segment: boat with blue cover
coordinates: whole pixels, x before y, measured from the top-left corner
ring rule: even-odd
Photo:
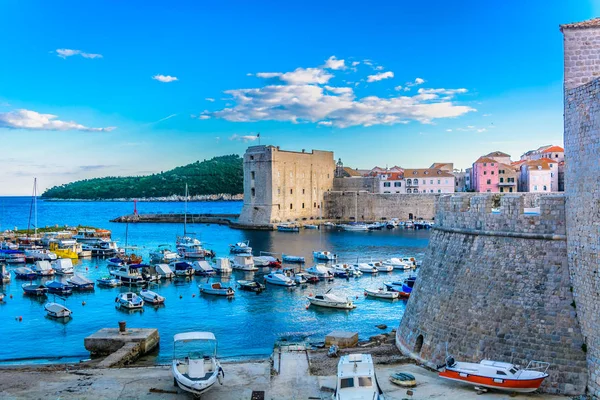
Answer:
[[[73,286],[63,283],[59,281],[49,281],[51,282],[47,282],[45,286],[47,287],[48,291],[48,293],[62,295],[68,295],[72,294],[73,288]]]

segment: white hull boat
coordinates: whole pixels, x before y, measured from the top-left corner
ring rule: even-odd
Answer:
[[[387,291],[382,288],[374,289],[366,289],[365,287],[364,292],[365,296],[376,297],[374,298],[391,299],[395,299],[399,298],[400,294],[399,292],[391,291]]]
[[[74,269],[72,261],[70,258],[60,258],[62,259],[58,259],[51,262],[51,266],[54,270],[56,274],[61,275],[67,275],[72,274],[74,273]]]
[[[394,269],[394,267],[390,265],[385,265],[381,262],[369,262],[368,265],[377,269],[378,272],[392,272]]]
[[[124,284],[129,285],[142,285],[146,283],[139,270],[136,266],[124,265],[110,271],[110,275],[119,280]]]
[[[37,275],[42,276],[53,276],[55,273],[54,269],[51,266],[50,262],[46,260],[42,260],[44,261],[36,261],[32,269]]]
[[[259,269],[255,265],[252,254],[237,254],[231,261],[231,268],[235,270],[246,271],[256,271]]]
[[[74,275],[74,276],[68,279],[67,280],[68,283],[73,286],[74,290],[82,291],[89,290],[94,290],[94,282],[80,275]]]
[[[135,293],[131,292],[121,293],[115,300],[117,308],[118,307],[126,309],[141,309],[144,304],[144,300],[139,296]]]
[[[331,279],[335,276],[334,275],[330,268],[329,268],[322,264],[318,264],[311,267],[306,270],[309,274],[317,276],[320,280],[327,279]]]
[[[381,263],[385,266],[390,266],[394,269],[401,270],[407,270],[413,268],[411,265],[398,258],[392,258]]]
[[[330,308],[341,309],[353,309],[357,306],[350,300],[339,297],[332,294],[327,293],[320,295],[312,295],[306,296],[311,305]]]
[[[318,260],[331,261],[333,261],[337,259],[337,255],[332,253],[328,251],[313,251],[313,257]]]
[[[234,296],[235,292],[231,287],[223,286],[220,282],[216,282],[210,283],[199,284],[200,293],[203,293],[212,295],[223,296],[229,297]]]
[[[122,283],[119,279],[108,277],[104,277],[96,280],[98,286],[101,287],[108,288],[112,288],[117,287],[122,285]]]
[[[242,254],[246,253],[251,254],[252,252],[252,247],[249,246],[249,241],[244,241],[246,242],[239,242],[233,245],[230,245],[230,252],[236,254]]]
[[[27,259],[31,259],[35,261],[39,260],[44,261],[49,261],[56,260],[58,256],[54,253],[48,250],[42,249],[28,249],[26,250],[25,251],[25,258]]]
[[[68,318],[72,316],[72,311],[65,306],[53,302],[49,302],[51,303],[46,303],[44,307],[46,312],[49,317],[59,319]]]
[[[341,356],[338,364],[337,381],[335,392],[332,398],[336,400],[356,400],[360,399],[379,400],[384,400],[383,393],[377,381],[374,365],[370,354],[352,354]]]
[[[282,272],[272,272],[266,275],[265,276],[265,280],[266,282],[274,285],[290,287],[295,286],[296,284],[293,279],[287,276]]]
[[[140,296],[144,301],[144,302],[149,304],[156,305],[164,304],[166,298],[162,296],[155,292],[148,290],[144,289],[140,291]]]
[[[214,270],[222,274],[228,274],[232,272],[231,264],[229,259],[227,258],[218,258],[215,260],[215,264],[213,267]]]
[[[210,265],[207,261],[203,260],[201,261],[195,261],[191,264],[194,269],[194,274],[200,276],[208,276],[215,275],[215,271]]]
[[[359,263],[354,265],[354,268],[360,271],[365,274],[376,274],[379,272],[377,268],[366,263]]]
[[[282,254],[282,261],[289,263],[305,263],[305,257]]]
[[[164,264],[157,264],[153,267],[155,267],[156,272],[160,279],[172,279],[175,275],[169,266],[170,265]]]
[[[169,264],[170,269],[174,272],[175,276],[180,277],[186,277],[193,276],[194,274],[194,270],[193,265],[185,261],[176,261]]]
[[[167,245],[160,245],[156,250],[150,253],[150,258],[153,263],[169,263],[180,259],[180,255],[175,252],[171,251]]]

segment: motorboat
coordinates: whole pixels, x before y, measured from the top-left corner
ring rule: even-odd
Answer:
[[[32,283],[28,284],[23,284],[22,287],[24,293],[28,295],[43,296],[48,292],[48,288],[42,284],[37,284]]]
[[[0,264],[0,283],[6,283],[10,282],[11,278],[11,276],[9,272],[7,270],[5,265],[4,264]]]
[[[207,261],[204,260],[200,261],[195,261],[191,264],[194,270],[194,274],[200,276],[209,276],[214,275],[217,273],[215,271],[210,265]]]
[[[317,264],[305,270],[307,272],[318,277],[320,280],[331,279],[335,276],[334,275],[330,268],[323,264]]]
[[[387,229],[392,229],[398,226],[398,221],[396,220],[388,220],[390,221],[386,221],[385,224]]]
[[[332,253],[328,251],[313,251],[313,256],[316,260],[333,261],[337,259],[337,255]]]
[[[58,259],[77,259],[79,258],[77,250],[77,242],[72,239],[70,240],[61,240],[57,242],[51,242],[49,246],[49,250],[57,255]]]
[[[208,282],[198,285],[201,293],[209,294],[211,295],[226,296],[231,297],[229,296],[234,296],[235,292],[232,287],[225,286],[220,282],[215,282],[211,283]]]
[[[167,244],[159,245],[157,249],[149,253],[151,262],[156,263],[169,263],[180,259],[180,255],[177,253],[171,250]]]
[[[367,225],[368,230],[382,230],[385,226],[386,228],[386,224],[382,222],[375,222]]]
[[[536,391],[548,376],[547,371],[550,365],[548,362],[530,361],[526,368],[521,368],[515,364],[489,360],[483,360],[478,363],[466,362],[456,362],[453,357],[448,357],[442,371],[438,373],[441,378],[471,384],[476,387],[482,387],[511,392],[515,392],[526,393]]]
[[[346,231],[352,231],[356,232],[361,231],[367,231],[369,230],[368,225],[361,223],[352,223],[348,224],[343,224],[339,225],[339,227]]]
[[[141,264],[140,265],[140,272],[144,280],[148,282],[156,282],[160,281],[161,277],[161,276],[153,265]]]
[[[170,269],[174,271],[175,276],[180,277],[185,277],[194,275],[194,270],[193,266],[189,262],[183,261],[176,261],[169,264]]]
[[[254,263],[253,256],[250,254],[236,254],[231,261],[231,268],[236,270],[247,271],[257,271],[258,269]]]
[[[260,255],[262,256],[257,256],[253,257],[254,262],[255,266],[259,267],[263,267],[280,268],[281,266],[281,262],[276,258],[272,256],[266,255]]]
[[[156,271],[158,275],[161,279],[172,279],[175,275],[169,266],[170,265],[164,264],[155,264],[154,266]]]
[[[72,261],[70,258],[60,258],[51,262],[51,266],[54,270],[57,275],[69,275],[74,273],[74,269]]]
[[[305,257],[282,254],[282,258],[283,262],[290,263],[305,263]]]
[[[334,227],[336,225],[333,222],[327,221],[328,222],[324,222],[323,225],[326,226],[330,227]]]
[[[45,260],[43,261],[36,261],[32,269],[37,275],[42,276],[51,276],[55,274],[54,270],[51,266],[50,262]]]
[[[205,250],[197,239],[193,238],[185,237],[177,243],[177,255],[184,258],[189,259],[204,259],[208,256],[212,255],[212,252]]]
[[[296,286],[296,284],[293,279],[292,279],[286,275],[281,271],[274,271],[264,276],[265,282],[275,285],[289,287]]]
[[[299,232],[300,230],[300,226],[294,223],[282,223],[277,225],[277,230],[281,232]]]
[[[237,281],[237,282],[241,290],[250,291],[258,293],[262,292],[266,287],[265,285],[257,281],[243,280],[242,280]]]
[[[78,230],[77,234],[73,235],[72,238],[81,243],[96,243],[104,241],[110,240],[111,236],[111,231],[104,229],[93,229],[83,228]]]
[[[370,274],[376,274],[379,272],[377,268],[373,266],[366,263],[357,263],[359,264],[354,264],[353,267],[357,270],[363,273]]]
[[[141,264],[143,260],[141,259],[143,258],[134,254],[130,254],[128,255],[118,255],[114,257],[108,259],[108,265],[111,266],[116,266],[116,267],[124,265]]]
[[[345,278],[346,277],[358,277],[362,275],[362,272],[356,269],[352,265],[348,264],[336,264],[332,266],[334,274],[334,276],[339,277]]]
[[[144,301],[146,303],[153,305],[157,305],[164,304],[166,298],[153,291],[148,290],[146,289],[142,289],[139,294],[140,296]]]
[[[44,309],[49,317],[59,319],[70,318],[73,312],[65,306],[58,303],[53,302],[49,302],[44,305]]]
[[[365,296],[376,297],[374,298],[391,299],[396,299],[400,297],[400,293],[395,291],[387,291],[382,288],[374,289],[369,289],[365,288],[364,291]]]
[[[413,266],[399,258],[391,258],[388,260],[386,260],[381,263],[385,266],[390,266],[394,269],[403,270],[405,270],[413,268]]]
[[[298,284],[298,279],[304,280],[307,283],[318,283],[320,280],[317,276],[310,274],[306,272],[297,272],[299,273],[295,273],[296,284],[297,282]]]
[[[18,244],[12,242],[6,241],[1,241],[0,244],[0,250],[18,250],[19,246]]]
[[[66,280],[72,286],[74,290],[80,291],[93,290],[95,285],[93,281],[82,276],[77,274],[74,275],[74,276]]]
[[[109,271],[110,275],[119,280],[124,284],[129,285],[142,285],[146,283],[146,282],[142,276],[139,265],[123,265],[119,267]]]
[[[413,288],[416,281],[416,277],[410,277],[406,279],[405,279],[402,285],[402,291],[409,294],[411,293]]]
[[[55,280],[53,281],[46,282],[45,286],[50,294],[67,295],[68,295],[72,294],[73,290],[73,286]]]
[[[192,393],[196,398],[209,390],[217,381],[221,384],[224,377],[223,370],[217,358],[217,341],[213,333],[209,332],[187,332],[174,335],[174,343],[172,367],[172,374],[177,385],[183,390]]]
[[[249,241],[244,241],[246,242],[239,242],[230,246],[230,252],[236,254],[248,253],[252,253],[252,247],[249,246]]]
[[[30,280],[35,278],[39,275],[31,269],[27,267],[19,267],[14,270],[15,275],[17,279],[25,279]]]
[[[112,241],[107,241],[101,239],[94,242],[90,242],[82,243],[82,250],[86,252],[91,252],[91,256],[102,257],[112,257],[119,253],[118,247],[116,243]]]
[[[0,293],[0,302],[3,302],[5,297],[5,294],[4,293]]]
[[[367,264],[370,266],[375,267],[378,271],[379,272],[392,272],[394,269],[395,268],[391,265],[385,265],[381,262],[377,261],[378,262],[371,262]]]
[[[308,295],[307,298],[311,305],[330,308],[343,309],[352,309],[356,308],[352,300],[342,298],[333,294],[325,293],[326,294]]]
[[[41,260],[50,261],[58,259],[57,255],[49,250],[36,246],[31,248],[24,250],[25,258],[36,261]]]
[[[213,267],[214,270],[222,274],[228,274],[232,272],[231,264],[229,259],[227,258],[217,258]]]
[[[336,388],[332,399],[339,400],[353,400],[360,399],[381,400],[385,399],[383,393],[378,383],[371,354],[348,354],[340,357],[337,375]]]
[[[26,262],[24,252],[19,250],[5,249],[7,250],[0,250],[0,260],[8,264],[23,264]]]
[[[109,277],[103,277],[96,280],[97,284],[99,287],[110,288],[121,286],[122,282],[118,279]]]
[[[144,304],[144,300],[134,292],[126,292],[118,295],[116,299],[115,298],[116,307],[130,310],[135,309],[141,309]]]
[[[314,224],[306,224],[302,227],[304,227],[304,229],[319,229],[319,226]]]

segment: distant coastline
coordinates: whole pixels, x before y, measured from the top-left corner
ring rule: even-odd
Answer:
[[[135,200],[139,202],[181,202],[185,201],[185,196],[175,195],[164,197],[132,198],[108,198],[86,199],[73,199],[51,198],[42,198],[43,201],[54,202],[93,202],[97,201],[114,202],[131,202]],[[223,201],[243,201],[243,194],[237,194],[233,195],[229,194],[213,194],[211,195],[199,195],[189,196],[187,200],[189,202],[200,202]]]

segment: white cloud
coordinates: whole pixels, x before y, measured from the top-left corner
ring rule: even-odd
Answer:
[[[328,60],[326,60],[324,67],[326,69],[338,70],[342,70],[346,68],[345,63],[345,62],[342,58],[341,60],[336,58],[335,56],[331,56]]]
[[[402,90],[403,87],[401,86],[397,86],[393,88],[395,89],[394,90],[398,91]]]
[[[392,78],[394,77],[394,73],[390,71],[379,73],[378,73],[374,75],[369,75],[367,78],[367,82],[371,82],[380,81],[384,79]]]
[[[415,85],[420,85],[424,83],[425,81],[424,79],[420,78],[416,78],[414,82]]]
[[[353,95],[353,89],[348,87],[339,87],[325,86],[325,90],[326,89],[331,92],[338,95]]]
[[[480,133],[488,131],[484,128],[481,128],[476,130],[479,134]]]
[[[298,68],[291,72],[282,73],[280,72],[260,72],[256,74],[256,77],[268,79],[277,78],[282,81],[292,85],[303,84],[325,84],[334,76],[319,68]]]
[[[482,117],[488,117],[492,115],[493,114],[487,113],[482,115],[484,116]]]
[[[355,61],[350,64],[354,67],[355,67],[359,65],[360,63],[359,61]]]
[[[468,90],[464,88],[454,89],[446,89],[442,88],[432,89],[421,88],[417,90],[419,94],[436,94],[443,95],[452,96],[456,94],[463,94],[468,92]]]
[[[333,122],[331,121],[322,121],[318,122],[318,125],[327,126],[332,126],[333,124]]]
[[[178,78],[174,76],[157,74],[158,75],[153,76],[152,79],[165,83],[173,82],[174,81],[178,81]]]
[[[452,132],[452,129],[448,129],[445,131],[449,132]]]
[[[205,98],[205,100],[210,102],[214,102],[216,100],[213,98]]]
[[[229,139],[229,140],[236,141],[241,141],[245,143],[254,141],[258,139],[258,136],[254,135],[241,135],[233,134]]]
[[[100,58],[104,57],[101,54],[89,53],[84,52],[80,50],[68,49],[57,49],[56,52],[58,56],[65,59],[72,56],[77,55],[90,59]]]
[[[203,120],[207,120],[211,118],[210,115],[208,115],[202,114],[204,115],[200,115],[199,114],[198,119]]]
[[[385,68],[382,66],[377,66],[373,69],[381,71],[382,70]]]
[[[115,129],[115,127],[93,128],[82,125],[72,121],[64,121],[58,120],[56,115],[48,114],[43,114],[30,110],[20,109],[8,112],[0,113],[0,128],[22,129],[33,130],[41,130],[60,131],[75,130],[89,132],[109,132]]]

